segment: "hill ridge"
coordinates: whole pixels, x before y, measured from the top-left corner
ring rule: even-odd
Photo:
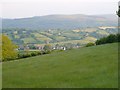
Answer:
[[[36,29],[73,29],[85,27],[93,27],[104,26],[102,25],[107,26],[117,26],[117,16],[113,15],[87,15],[79,14],[67,15],[63,15],[59,14],[55,15],[54,14],[52,15],[39,16],[24,18],[8,19],[4,19],[3,17],[2,22],[2,27],[5,28],[21,28]]]

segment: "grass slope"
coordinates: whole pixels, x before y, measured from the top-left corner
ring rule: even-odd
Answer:
[[[107,88],[111,88],[118,87],[118,45],[116,44],[110,44],[106,45],[103,45],[90,47],[77,49],[61,52],[53,53],[48,55],[38,56],[30,58],[23,59],[18,61],[4,62],[3,65],[3,88],[12,88],[10,87],[19,88],[23,87],[26,88],[26,87],[33,88],[47,88],[45,87],[54,88],[75,88],[73,87],[80,88]]]
[[[0,63],[0,90],[2,89],[2,63]]]

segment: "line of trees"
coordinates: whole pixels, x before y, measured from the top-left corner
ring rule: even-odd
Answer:
[[[120,34],[115,34],[117,35],[113,34],[108,35],[110,36],[104,37],[100,39],[95,42],[97,46],[98,45],[102,44],[111,43],[120,42]]]

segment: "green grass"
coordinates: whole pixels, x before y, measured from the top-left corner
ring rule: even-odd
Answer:
[[[30,37],[28,38],[21,39],[25,42],[23,43],[30,43],[34,42],[35,44],[36,40],[34,38]]]
[[[23,59],[16,61],[4,62],[3,65],[3,88],[13,88],[11,87],[18,88],[27,88],[25,87],[34,88],[114,88],[118,87],[118,57],[118,45],[116,44],[110,44],[106,45],[102,45],[98,46],[88,47],[77,49],[70,50],[61,52],[57,52],[50,54],[39,56]]]
[[[107,32],[103,30],[100,30],[96,33],[103,35],[109,35],[109,33],[107,33]]]
[[[97,39],[93,37],[87,36],[89,37],[84,38],[85,41],[91,42],[95,42]]]
[[[59,41],[63,41],[67,38],[62,36],[57,36],[56,35],[55,40]]]
[[[1,90],[2,86],[2,63],[0,63],[0,90]]]

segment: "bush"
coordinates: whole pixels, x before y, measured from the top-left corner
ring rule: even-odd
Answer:
[[[34,52],[30,54],[32,55],[30,56],[37,56],[38,54]]]
[[[18,58],[20,59],[21,58],[25,58],[35,56],[39,55],[48,54],[52,52],[48,50],[47,51],[43,51],[39,52],[41,51],[37,52],[38,51],[32,52],[23,52],[18,54]]]
[[[92,46],[96,45],[95,44],[91,42],[87,44],[86,43],[86,47]]]
[[[50,54],[51,52],[51,50],[50,50],[43,51],[43,54]]]
[[[26,53],[18,54],[18,58],[25,58],[33,56],[42,55],[42,53],[40,52],[26,52],[28,53],[24,52]]]
[[[18,54],[18,58],[24,58],[31,57],[31,54],[27,53],[25,54]]]

